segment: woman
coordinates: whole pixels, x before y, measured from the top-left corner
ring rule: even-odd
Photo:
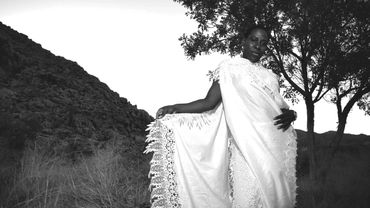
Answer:
[[[217,69],[210,73],[213,83],[205,98],[189,103],[166,106],[159,109],[157,113],[157,120],[149,126],[148,144],[146,152],[154,152],[150,170],[152,194],[152,207],[211,207],[215,208],[240,207],[286,208],[294,207],[296,194],[295,162],[296,154],[296,138],[294,130],[290,125],[296,118],[295,112],[290,110],[279,93],[278,76],[257,64],[261,57],[267,49],[268,34],[262,26],[253,26],[244,35],[242,57],[229,60],[222,62]]]

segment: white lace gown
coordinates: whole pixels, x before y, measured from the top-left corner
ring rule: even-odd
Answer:
[[[277,129],[273,122],[273,118],[281,113],[281,108],[289,108],[279,93],[278,78],[274,73],[258,65],[253,64],[246,59],[240,58],[233,59],[222,62],[217,69],[210,74],[212,79],[219,81],[222,97],[222,103],[213,110],[200,114],[179,114],[167,115],[163,118],[155,121],[149,126],[148,144],[146,152],[154,152],[150,170],[152,197],[152,207],[171,207],[202,208],[206,207],[223,208],[237,207],[246,208],[289,208],[295,206],[296,190],[295,163],[296,155],[296,137],[294,129],[291,127],[285,132]]]

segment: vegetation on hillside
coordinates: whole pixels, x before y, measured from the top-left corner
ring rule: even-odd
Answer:
[[[72,158],[67,155],[52,155],[49,149],[43,147],[37,143],[33,143],[27,144],[24,151],[13,151],[2,148],[0,152],[1,169],[0,174],[0,208],[83,208],[112,208],[149,207],[149,202],[148,181],[149,156],[141,154],[145,146],[120,138],[113,138],[102,147],[93,149],[93,153],[89,155],[80,154],[78,158]]]

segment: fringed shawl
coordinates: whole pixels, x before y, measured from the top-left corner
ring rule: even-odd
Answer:
[[[255,191],[259,202],[256,207],[271,208],[285,208],[294,207],[296,194],[295,160],[296,156],[296,137],[294,129],[290,127],[286,132],[279,130],[273,125],[273,118],[281,113],[281,108],[289,108],[280,95],[277,76],[270,71],[243,58],[235,58],[221,63],[217,69],[210,73],[211,80],[219,82],[223,101],[213,110],[199,114],[176,114],[168,115],[149,124],[148,145],[145,153],[153,152],[150,171],[151,182],[150,187],[151,191],[152,207],[166,207],[202,208],[206,207],[219,208],[237,207],[238,201],[233,199],[233,195],[243,195],[243,191]],[[233,177],[244,178],[243,174],[233,175],[230,166],[230,153],[239,155],[237,162],[232,164],[244,172],[249,172],[257,187],[252,189],[251,184],[237,184],[244,189],[233,190]],[[234,145],[231,149],[230,144]]]

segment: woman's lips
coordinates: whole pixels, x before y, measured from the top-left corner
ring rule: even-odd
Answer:
[[[252,55],[257,56],[261,56],[261,54],[257,52],[252,52],[251,51]]]

